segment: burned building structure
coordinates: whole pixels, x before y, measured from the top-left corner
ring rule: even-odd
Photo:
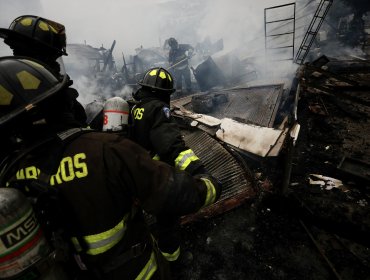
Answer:
[[[370,155],[368,135],[370,70],[368,47],[368,14],[362,6],[362,24],[358,34],[353,34],[350,28],[343,28],[343,20],[351,18],[349,25],[356,25],[358,21],[354,7],[348,7],[347,12],[337,16],[335,8],[346,3],[323,0],[310,3],[314,8],[306,25],[296,30],[299,17],[289,16],[275,20],[286,26],[295,28],[279,33],[265,33],[266,37],[279,37],[285,45],[264,45],[275,50],[274,61],[269,61],[271,67],[291,63],[295,70],[293,75],[261,79],[263,74],[253,58],[241,59],[240,52],[220,53],[205,60],[195,70],[206,75],[197,80],[201,90],[195,94],[172,99],[171,106],[173,114],[182,128],[185,142],[205,161],[207,168],[220,179],[224,187],[224,192],[219,202],[210,209],[203,209],[198,215],[184,217],[183,221],[186,232],[185,260],[176,279],[367,279],[369,271],[369,233]],[[292,6],[289,4],[265,8],[269,10]],[[273,18],[266,18],[265,24],[273,23]],[[207,74],[217,81],[205,80]],[[356,36],[355,40],[350,40],[345,37]],[[204,217],[215,217],[209,220]]]
[[[345,37],[353,35],[348,27],[355,17],[352,8],[338,9],[344,2],[320,0],[266,7],[264,49],[254,56],[242,49],[221,50],[203,55],[193,66],[194,78],[199,90],[188,96],[175,95],[171,102],[172,115],[180,126],[185,141],[205,163],[208,170],[222,181],[224,191],[218,203],[197,213],[182,218],[186,239],[184,250],[185,260],[178,272],[178,279],[275,279],[315,278],[324,279],[348,279],[363,278],[369,270],[367,235],[370,231],[368,226],[369,182],[368,170],[369,144],[366,137],[361,136],[361,131],[367,131],[369,71],[368,54],[368,13],[363,12],[363,34],[351,43]],[[126,61],[128,72],[137,74],[149,66],[166,66],[167,61],[165,48],[141,48]],[[289,69],[284,75],[275,75],[279,68]],[[298,261],[303,259],[311,259],[316,261]]]
[[[92,94],[100,93],[109,96],[113,94],[117,90],[121,89],[124,83],[123,78],[119,75],[115,60],[113,55],[113,51],[115,47],[116,42],[115,39],[109,49],[104,48],[103,45],[99,48],[93,47],[87,44],[68,44],[67,47],[69,54],[65,59],[66,69],[67,67],[69,74],[77,79],[84,77],[96,85],[96,92],[92,92]]]
[[[370,69],[370,12],[368,1],[341,1],[320,0],[290,2],[279,6],[265,7],[264,24],[261,50],[251,55],[251,49],[224,50],[219,42],[210,48],[198,44],[200,57],[192,68],[197,91],[187,96],[175,95],[171,102],[171,112],[181,129],[185,142],[204,162],[208,170],[221,181],[224,191],[218,202],[194,215],[182,217],[185,243],[182,249],[184,256],[176,272],[177,279],[367,279],[370,271],[369,235],[370,231],[370,175],[369,111]],[[138,48],[135,55],[124,57],[124,67],[118,70],[111,52],[114,43],[110,49],[101,49],[88,46],[68,45],[69,50],[83,49],[90,61],[89,69],[97,72],[108,71],[108,80],[117,72],[124,83],[134,84],[147,67],[167,66],[166,47]],[[160,4],[167,9],[169,23],[181,25],[188,20],[199,20],[193,15],[201,15],[206,12],[198,1],[191,1],[186,4],[171,0],[170,6],[165,3]],[[171,8],[186,5],[181,18],[171,17]],[[184,40],[193,38],[192,29],[183,33]],[[163,34],[166,38],[174,34]]]

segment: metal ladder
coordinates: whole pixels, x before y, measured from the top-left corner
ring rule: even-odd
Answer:
[[[301,44],[296,55],[294,62],[298,64],[303,64],[306,57],[323,22],[333,2],[333,0],[321,0],[315,13],[306,32]]]
[[[289,57],[282,57],[279,59],[274,59],[275,61],[290,60],[294,61],[294,52],[295,30],[295,8],[296,4],[294,3],[287,4],[265,8],[264,10],[265,32],[265,49],[266,55],[272,55],[273,52],[282,51],[284,56],[289,53]],[[273,10],[277,10],[291,7],[293,8],[293,13],[290,17],[273,20],[269,20],[268,13]],[[277,39],[281,38],[285,38],[289,35],[292,39],[290,44],[284,45],[278,45],[274,46],[273,44]],[[273,25],[279,23],[282,25],[276,27],[269,31],[269,26]],[[288,31],[282,33],[279,29],[285,26]],[[275,54],[274,57],[276,58],[278,55]],[[292,56],[290,58],[290,52]],[[273,32],[277,30],[280,31]]]

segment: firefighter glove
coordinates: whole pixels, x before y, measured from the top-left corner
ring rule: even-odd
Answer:
[[[212,204],[217,201],[221,194],[222,190],[222,186],[220,181],[216,178],[211,175],[207,174],[200,174],[195,176],[195,177],[200,179],[203,183],[203,188],[204,202],[203,207],[206,207]]]

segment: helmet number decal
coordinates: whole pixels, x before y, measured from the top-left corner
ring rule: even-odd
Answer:
[[[108,124],[108,115],[106,114],[104,114],[103,124],[106,125]]]
[[[134,119],[141,120],[143,116],[144,110],[144,108],[135,108],[134,111]]]

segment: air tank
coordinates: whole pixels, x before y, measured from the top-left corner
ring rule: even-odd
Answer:
[[[20,275],[33,266],[33,265],[49,255],[52,250],[44,236],[39,223],[37,220],[31,204],[27,199],[20,191],[13,188],[0,188],[0,279],[3,279]]]
[[[112,97],[105,102],[103,111],[104,115],[103,122],[103,131],[110,131],[114,132],[122,131],[128,123],[129,111],[129,105],[125,100],[120,97]]]

